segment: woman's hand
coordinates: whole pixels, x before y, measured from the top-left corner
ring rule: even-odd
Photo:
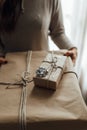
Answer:
[[[75,65],[77,57],[77,48],[74,47],[70,49],[65,53],[65,56],[70,56],[72,60],[72,61],[74,64]]]
[[[7,61],[4,57],[0,57],[0,65],[8,63],[7,62]]]

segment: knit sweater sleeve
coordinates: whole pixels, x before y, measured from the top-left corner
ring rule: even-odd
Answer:
[[[69,49],[73,47],[74,47],[74,46],[67,37],[65,33],[63,22],[62,13],[61,5],[61,1],[59,0],[53,0],[52,9],[51,20],[49,29],[50,31],[50,35],[55,44],[61,49]]]

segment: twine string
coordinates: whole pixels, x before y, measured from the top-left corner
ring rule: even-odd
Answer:
[[[20,126],[20,130],[26,130],[26,109],[27,95],[27,86],[26,88],[28,81],[28,76],[30,73],[30,65],[31,59],[32,51],[28,51],[27,55],[27,59],[26,70],[23,74],[22,79],[24,81],[24,85],[22,87],[21,99],[20,103],[20,107],[19,120]]]

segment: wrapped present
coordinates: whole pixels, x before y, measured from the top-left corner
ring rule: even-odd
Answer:
[[[64,69],[66,60],[66,56],[56,54],[50,53],[48,53],[46,57],[42,62],[40,66],[36,71],[36,74],[34,78],[34,82],[35,86],[43,87],[49,89],[56,90],[56,88],[57,88],[62,76]]]
[[[86,130],[87,128],[87,108],[83,100],[78,82],[76,75],[73,72],[73,66],[72,62],[70,58],[66,58],[66,61],[63,74],[59,84],[56,90],[57,91],[50,91],[47,89],[42,89],[38,87],[35,87],[33,80],[33,78],[36,73],[37,68],[39,68],[42,63],[42,61],[45,61],[45,57],[47,56],[48,52],[44,51],[33,51],[35,52],[30,52],[28,56],[26,52],[7,53],[6,58],[8,61],[8,63],[2,66],[1,65],[0,72],[0,130],[59,130]],[[64,51],[62,49],[61,51],[55,52],[58,56],[62,56],[62,55]],[[43,62],[44,64],[47,62]],[[46,63],[49,65],[51,64]],[[26,57],[29,56],[28,58]]]

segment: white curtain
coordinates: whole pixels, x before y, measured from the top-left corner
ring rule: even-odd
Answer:
[[[78,50],[78,56],[76,65],[76,69],[79,77],[80,85],[82,92],[82,93],[84,96],[85,100],[87,100],[87,72],[87,0],[61,0],[62,4],[62,8],[64,17],[64,22],[66,33],[74,45],[77,46]]]
[[[67,35],[71,41],[76,47],[77,45],[78,51],[78,57],[76,65],[76,69],[79,76],[80,81],[80,85],[84,88],[84,92],[86,88],[87,90],[87,0],[61,0],[62,7],[64,20],[65,30]],[[52,43],[52,42],[51,40],[50,48],[53,49],[54,47],[54,50],[58,48]]]

